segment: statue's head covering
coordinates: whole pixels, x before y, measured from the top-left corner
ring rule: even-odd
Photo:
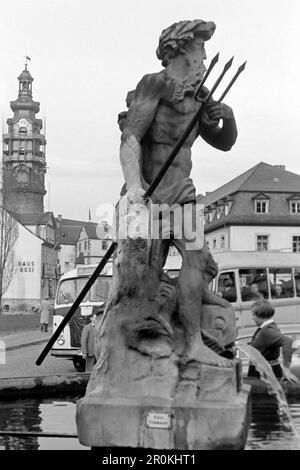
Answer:
[[[187,21],[181,21],[173,24],[169,27],[163,30],[159,39],[159,44],[156,53],[157,57],[162,61],[162,64],[165,68],[173,57],[174,58],[180,51],[184,52],[184,46],[195,38],[200,36],[206,41],[210,39],[214,32],[216,27],[215,23],[201,20],[194,20],[190,21],[186,20]]]

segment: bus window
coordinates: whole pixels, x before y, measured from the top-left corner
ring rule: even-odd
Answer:
[[[75,279],[68,279],[70,280],[63,281],[60,285],[58,289],[57,298],[57,303],[58,305],[65,304],[69,304],[74,302],[76,297],[76,292]]]
[[[93,302],[104,302],[107,300],[112,279],[110,276],[110,278],[106,277],[102,276],[104,277],[99,277],[95,283],[93,285],[90,292],[90,301]]]
[[[67,279],[64,281],[62,281],[58,289],[57,298],[57,305],[68,304],[73,304],[75,300],[85,285],[89,278],[85,277],[84,278],[72,279]],[[84,303],[88,300],[88,293],[83,300]]]
[[[295,269],[295,280],[296,294],[299,298],[300,296],[300,268],[296,268],[298,269]]]
[[[237,297],[235,283],[235,273],[231,271],[227,271],[229,272],[222,272],[219,276],[218,280],[217,295],[218,295],[223,298],[229,302],[235,302],[237,301]]]
[[[242,301],[252,301],[269,298],[268,284],[267,279],[267,273],[266,269],[258,269],[252,268],[250,269],[240,269],[239,272],[241,291],[241,297]]]
[[[269,277],[271,293],[272,299],[285,298],[294,296],[294,292],[292,274],[292,270],[288,268],[269,268]]]
[[[87,277],[78,277],[80,278],[76,279],[76,297],[78,296],[88,281],[90,279]],[[88,302],[89,300],[89,292],[88,292],[82,301],[83,302]]]

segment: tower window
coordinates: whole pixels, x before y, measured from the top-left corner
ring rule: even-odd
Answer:
[[[29,181],[29,175],[27,171],[21,170],[17,172],[17,181],[18,183],[27,184]]]
[[[22,135],[27,134],[27,130],[26,127],[20,127],[19,132],[19,134],[24,134]]]

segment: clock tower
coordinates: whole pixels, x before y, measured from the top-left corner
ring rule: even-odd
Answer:
[[[14,114],[12,118],[7,119],[7,133],[3,135],[3,206],[17,214],[40,213],[44,212],[45,178],[46,167],[45,154],[45,147],[46,143],[45,136],[41,133],[42,129],[42,120],[36,118],[36,114],[39,112],[40,104],[32,99],[32,86],[33,78],[27,68],[27,62],[25,68],[18,78],[19,84],[18,96],[17,100],[11,102],[10,106]]]

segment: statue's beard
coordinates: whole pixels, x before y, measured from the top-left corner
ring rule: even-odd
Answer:
[[[190,94],[194,94],[195,91],[202,79],[206,70],[205,64],[201,64],[199,68],[194,71],[190,71],[186,78],[182,80],[176,80],[176,85],[172,99],[172,103],[177,103],[183,100],[185,95],[189,93]]]

